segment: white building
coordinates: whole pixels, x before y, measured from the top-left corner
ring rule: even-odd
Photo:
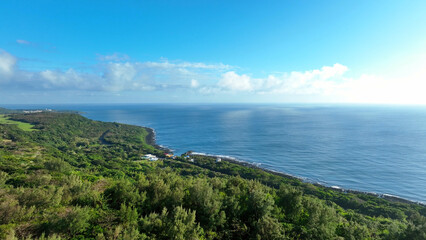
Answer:
[[[140,158],[145,159],[151,161],[157,161],[158,159],[158,157],[154,155],[150,154],[147,154],[143,156]]]

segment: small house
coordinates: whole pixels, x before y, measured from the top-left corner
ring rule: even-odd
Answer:
[[[154,155],[150,154],[147,154],[143,156],[140,158],[145,159],[151,161],[157,161],[158,159],[158,157]]]
[[[217,162],[221,162],[221,158],[217,158],[216,161]]]

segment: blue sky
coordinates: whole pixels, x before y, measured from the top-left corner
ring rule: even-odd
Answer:
[[[426,1],[202,1],[16,1],[3,1],[0,11],[0,103],[116,103],[173,102],[309,102],[426,104],[426,97],[423,93],[426,83]]]

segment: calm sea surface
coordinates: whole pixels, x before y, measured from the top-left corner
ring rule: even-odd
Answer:
[[[93,120],[111,121],[151,127],[156,130],[157,143],[172,149],[179,154],[189,150],[203,153],[232,156],[240,160],[258,164],[262,167],[287,173],[329,186],[337,186],[348,189],[390,194],[417,201],[426,202],[426,107],[394,106],[312,105],[171,105],[148,104],[144,105],[66,105],[20,106],[16,105],[6,106],[12,108],[32,108],[47,107],[57,109],[69,109],[83,111],[83,115]]]

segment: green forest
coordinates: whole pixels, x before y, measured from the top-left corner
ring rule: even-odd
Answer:
[[[419,204],[381,198],[373,195],[354,192],[346,192],[304,182],[297,179],[228,161],[217,162],[215,158],[204,156],[193,156],[193,162],[182,156],[173,159],[165,157],[165,150],[154,146],[151,129],[131,125],[94,121],[75,113],[42,112],[28,114],[3,111],[0,124],[0,239],[186,239],[379,239],[426,239],[426,207]],[[149,153],[160,157],[159,161],[147,161],[140,157]]]

